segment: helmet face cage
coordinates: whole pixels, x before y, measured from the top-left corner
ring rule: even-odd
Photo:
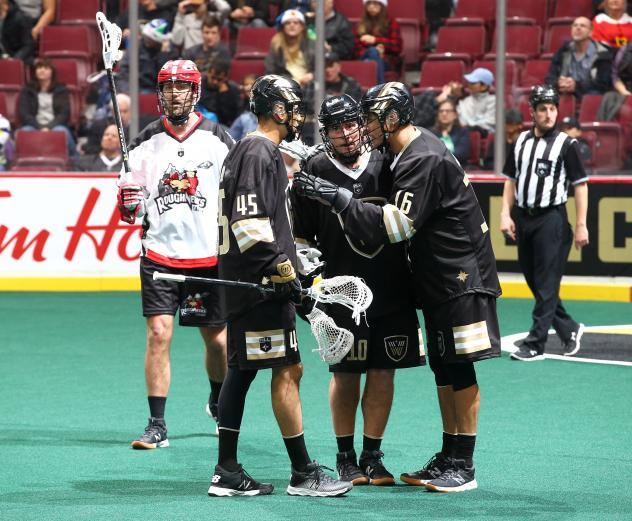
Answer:
[[[177,60],[165,62],[158,75],[157,91],[160,109],[170,122],[175,125],[181,125],[187,122],[190,113],[193,112],[200,97],[201,76],[195,64],[188,60]]]
[[[305,118],[305,112],[300,85],[296,81],[275,75],[266,75],[257,79],[250,92],[250,110],[257,115],[269,115],[277,124],[285,126],[287,133],[285,140],[292,141],[300,135]]]
[[[319,131],[327,153],[331,158],[336,159],[346,165],[352,165],[362,153],[368,149],[368,143],[366,137],[363,118],[358,104],[348,95],[330,97],[324,100],[318,117],[320,125]],[[331,132],[338,135],[332,137]]]

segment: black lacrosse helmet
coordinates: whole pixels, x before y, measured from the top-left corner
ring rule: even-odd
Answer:
[[[250,110],[257,115],[269,115],[279,124],[284,125],[288,131],[285,141],[291,141],[297,138],[300,133],[305,117],[305,113],[303,101],[303,94],[300,86],[296,81],[277,75],[263,75],[256,80],[250,92]]]
[[[389,82],[371,87],[364,95],[361,100],[361,106],[365,121],[371,113],[375,114],[380,122],[382,132],[384,133],[384,141],[378,148],[385,148],[388,134],[384,127],[387,118],[390,118],[392,113],[395,113],[400,127],[408,124],[412,122],[414,115],[414,101],[410,91],[402,82]]]
[[[353,164],[363,151],[363,121],[361,107],[352,97],[346,94],[327,97],[321,105],[318,120],[320,124],[319,131],[327,154],[331,157],[339,160],[344,164]],[[333,139],[330,135],[331,130],[341,130],[341,137]],[[349,122],[349,131],[344,127]]]
[[[536,85],[531,90],[529,97],[529,104],[534,110],[540,104],[545,103],[549,103],[553,104],[557,107],[559,107],[559,100],[560,102],[559,94],[553,86],[549,85]]]

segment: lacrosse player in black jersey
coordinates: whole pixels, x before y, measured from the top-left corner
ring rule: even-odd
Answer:
[[[361,277],[372,290],[374,299],[367,312],[367,320],[357,325],[342,306],[329,305],[327,312],[338,325],[354,333],[354,347],[341,362],[331,366],[330,405],[338,449],[336,464],[339,478],[354,484],[393,485],[394,477],[382,464],[381,444],[392,404],[395,369],[418,366],[425,362],[419,343],[419,327],[411,287],[412,281],[404,244],[367,246],[345,235],[337,216],[326,207],[298,194],[293,190],[292,210],[294,234],[299,256],[304,248],[317,247],[326,266],[324,276],[352,275]],[[389,196],[392,182],[382,153],[370,150],[364,145],[361,110],[359,104],[347,94],[328,98],[322,104],[319,115],[320,133],[326,150],[309,160],[305,168],[306,172],[346,188],[361,200],[383,205]],[[364,421],[363,449],[358,462],[354,446],[355,417],[360,398],[361,373],[367,373],[362,398],[362,409]]]
[[[261,283],[269,280],[279,292],[276,299],[262,301],[259,292],[226,291],[228,322],[228,370],[219,399],[219,458],[208,494],[213,496],[254,495],[271,494],[272,484],[260,483],[250,477],[237,460],[237,444],[247,392],[259,369],[272,368],[271,392],[273,409],[291,461],[292,471],[287,493],[291,495],[316,496],[340,496],[353,488],[351,483],[332,479],[308,455],[304,440],[299,385],[303,369],[298,348],[295,326],[295,305],[290,299],[301,291],[295,274],[296,256],[286,197],[288,178],[278,145],[284,139],[292,141],[300,131],[304,118],[301,89],[297,82],[274,75],[258,77],[250,93],[250,108],[257,115],[258,123],[256,130],[239,141],[225,159],[220,184],[220,217],[219,276],[223,279]]]
[[[391,165],[393,184],[387,203],[382,206],[352,198],[352,192],[329,181],[302,173],[295,176],[295,185],[299,192],[331,208],[338,216],[347,235],[369,248],[391,243],[407,243],[412,270],[415,296],[425,318],[429,364],[435,375],[444,433],[442,450],[418,471],[402,474],[401,479],[408,484],[425,486],[431,491],[460,492],[477,488],[473,460],[480,396],[473,362],[500,356],[500,337],[496,312],[496,299],[501,293],[488,228],[468,177],[442,142],[428,131],[411,125],[415,106],[409,90],[402,83],[392,82],[372,87],[360,102],[367,121],[366,130],[373,147],[389,149],[394,156]]]

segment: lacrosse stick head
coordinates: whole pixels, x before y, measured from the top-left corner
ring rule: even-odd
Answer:
[[[119,50],[122,38],[122,30],[115,24],[108,21],[105,15],[101,12],[96,12],[96,20],[102,39],[102,52],[105,69],[110,70],[111,71],[115,63],[122,58],[122,51]]]
[[[337,276],[335,277],[322,279],[308,290],[308,295],[316,299],[316,303],[320,302],[328,304],[339,304],[351,310],[353,319],[359,325],[361,314],[365,312],[371,304],[373,299],[373,295],[371,290],[361,278],[352,276]]]
[[[338,327],[333,320],[320,309],[314,308],[307,316],[310,323],[311,330],[318,344],[318,349],[313,350],[319,352],[321,359],[328,364],[335,364],[340,362],[352,348],[354,341],[354,336],[349,330]]]

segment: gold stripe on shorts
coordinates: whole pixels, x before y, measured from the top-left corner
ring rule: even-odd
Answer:
[[[454,340],[455,352],[456,355],[464,355],[485,350],[491,348],[491,344],[488,333],[486,321],[481,321],[467,325],[454,327],[452,328]]]
[[[286,351],[284,329],[274,329],[276,330],[256,331],[246,331],[245,334],[247,360],[256,360],[278,358],[285,357]]]

